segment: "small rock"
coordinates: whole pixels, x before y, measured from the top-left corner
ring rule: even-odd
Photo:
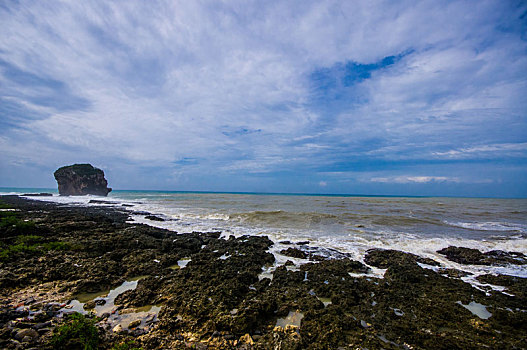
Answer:
[[[110,201],[98,200],[90,200],[89,203],[92,204],[114,204],[114,203]]]
[[[145,218],[153,221],[165,221],[165,219],[152,215],[148,215],[146,216],[145,217]]]
[[[453,268],[443,268],[438,270],[439,273],[448,277],[453,278],[459,278],[471,275],[471,273],[469,272],[464,271],[455,269]]]
[[[51,326],[51,321],[47,321],[49,322],[44,322],[35,324],[33,327],[33,329],[37,330],[47,327]]]
[[[32,323],[26,322],[18,322],[16,326],[18,328],[30,328],[34,325]]]
[[[28,299],[24,300],[24,304],[27,305],[29,305],[35,302],[35,301],[34,297],[29,297]]]
[[[95,302],[96,301],[92,300],[87,302],[83,305],[83,309],[87,310],[94,309],[95,307]]]
[[[245,334],[244,336],[240,337],[239,342],[249,344],[249,345],[253,345],[255,343],[249,334]]]
[[[121,325],[119,324],[115,326],[112,330],[114,333],[118,333],[122,332],[123,329]]]
[[[26,336],[22,338],[21,342],[24,343],[31,343],[33,340],[33,338],[29,336]]]
[[[25,337],[29,337],[31,340],[39,337],[39,336],[38,332],[33,329],[29,328],[25,329],[23,329],[17,332],[16,336],[15,334],[15,339],[19,340],[23,340]]]
[[[128,328],[130,329],[135,328],[141,324],[141,320],[140,319],[136,319],[138,320],[135,320],[129,323]]]
[[[304,259],[307,258],[307,254],[304,252],[296,248],[289,248],[280,251],[280,254],[282,254],[286,256],[296,258],[300,258]]]
[[[52,329],[50,328],[40,328],[42,329],[38,329],[38,331],[39,335],[43,335],[52,331]]]

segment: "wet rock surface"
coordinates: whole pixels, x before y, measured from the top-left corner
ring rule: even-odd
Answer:
[[[445,256],[450,260],[462,264],[485,265],[504,265],[508,264],[523,265],[527,264],[527,256],[518,252],[507,252],[500,250],[494,250],[484,253],[476,249],[461,247],[450,246],[440,250],[437,252]]]
[[[501,275],[479,275],[477,281],[505,287],[508,294],[498,292],[486,293],[462,281],[419,265],[439,265],[433,260],[394,250],[370,250],[364,260],[367,265],[386,269],[383,279],[372,277],[368,266],[344,254],[306,245],[289,252],[321,256],[318,260],[299,265],[279,266],[272,273],[272,280],[261,276],[262,269],[276,262],[269,250],[274,244],[267,237],[253,236],[221,238],[220,232],[197,232],[181,235],[170,231],[139,224],[126,223],[129,214],[116,207],[72,207],[5,196],[0,200],[18,210],[14,216],[34,224],[0,227],[2,250],[0,281],[0,348],[53,348],[60,328],[72,322],[67,314],[76,311],[74,300],[85,298],[86,327],[96,327],[98,348],[109,349],[124,344],[145,349],[355,349],[359,348],[378,349],[522,349],[527,342],[527,318],[524,279]],[[137,286],[122,293],[104,305],[95,297],[139,276]],[[471,303],[484,306],[491,316],[482,319],[465,307]],[[128,318],[126,323],[117,322],[116,314],[125,316],[142,311],[145,316],[139,320]],[[110,309],[95,317],[89,312],[99,304]],[[8,249],[22,242],[28,249]],[[158,314],[148,313],[155,306],[161,309]],[[450,271],[448,275],[463,276],[462,272]],[[186,265],[177,262],[188,261]]]
[[[387,268],[393,265],[409,264],[416,263],[420,263],[435,266],[441,265],[436,261],[432,259],[428,258],[424,258],[413,254],[395,250],[371,249],[368,250],[364,260],[368,265],[380,268]]]
[[[297,248],[288,248],[281,251],[279,252],[282,254],[286,256],[297,258],[306,259],[308,256],[308,254],[301,250]]]

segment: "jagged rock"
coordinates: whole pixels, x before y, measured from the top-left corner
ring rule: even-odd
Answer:
[[[486,265],[504,265],[509,264],[522,265],[527,264],[527,258],[523,253],[515,252],[507,252],[499,250],[494,250],[484,253],[483,253],[477,249],[462,247],[449,246],[449,247],[436,251],[443,255],[445,255],[448,260],[463,264]]]
[[[376,248],[368,250],[364,260],[366,264],[376,267],[381,268],[388,268],[389,266],[403,264],[421,263],[433,266],[439,266],[440,264],[432,259],[428,258],[424,258],[413,254],[396,250],[388,249],[385,250]]]
[[[145,218],[153,221],[165,221],[165,219],[158,217],[154,215],[149,215],[145,216]]]
[[[104,177],[104,172],[100,169],[94,167],[90,164],[76,164],[62,167],[55,171],[54,176],[58,184],[59,194],[64,196],[73,195],[86,195],[90,194],[95,195],[106,196],[112,189],[107,187],[107,181]]]
[[[29,328],[18,331],[15,336],[15,337],[17,340],[21,340],[27,337],[28,337],[31,339],[33,339],[38,338],[39,334],[33,329]]]
[[[299,258],[303,259],[307,258],[307,254],[299,249],[295,248],[290,248],[280,251],[280,253],[284,255],[295,258]]]

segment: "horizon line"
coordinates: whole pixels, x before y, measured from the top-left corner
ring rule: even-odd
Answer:
[[[527,197],[509,197],[489,196],[485,197],[481,196],[464,196],[442,195],[426,195],[380,194],[368,194],[346,193],[320,193],[298,192],[262,192],[240,191],[218,191],[196,190],[183,190],[133,189],[112,189],[112,192],[157,192],[180,193],[213,194],[229,194],[252,195],[280,195],[303,196],[313,196],[322,197],[326,196],[335,197],[357,197],[400,198],[457,198],[486,199],[527,199]],[[0,189],[17,189],[50,190],[58,192],[58,188],[36,187],[0,187]]]

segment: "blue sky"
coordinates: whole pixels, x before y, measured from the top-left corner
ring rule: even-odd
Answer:
[[[190,190],[527,197],[527,4],[523,1],[243,1],[123,1],[3,1],[0,5],[0,186],[29,187],[56,187],[52,172],[61,165],[88,162],[105,170],[111,186],[118,189]]]

